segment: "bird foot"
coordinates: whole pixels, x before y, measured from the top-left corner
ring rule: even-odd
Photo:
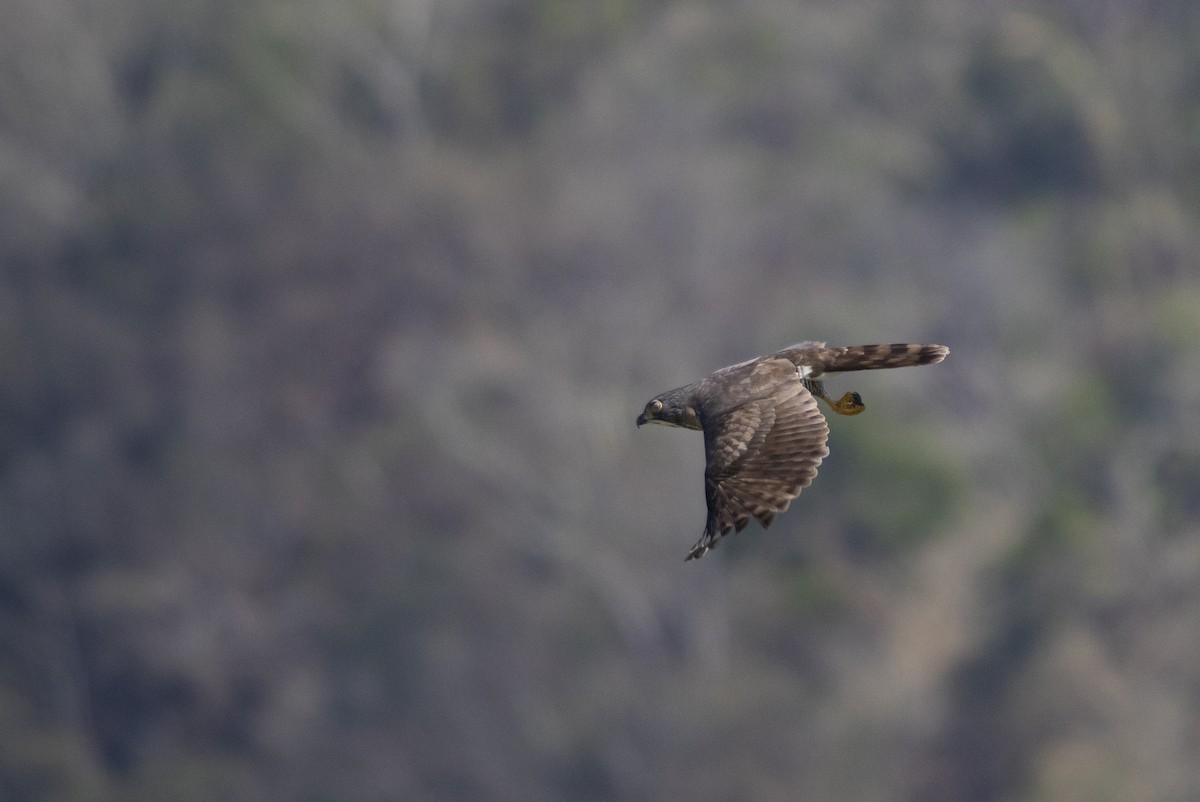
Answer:
[[[822,381],[808,378],[801,379],[805,387],[817,398],[821,399],[836,413],[841,415],[850,416],[859,414],[865,410],[865,406],[859,393],[855,392],[847,392],[839,399],[835,401],[826,393]]]
[[[841,398],[835,401],[826,396],[823,398],[833,411],[841,415],[848,416],[852,416],[862,413],[865,409],[865,405],[859,393],[855,392],[846,392]]]

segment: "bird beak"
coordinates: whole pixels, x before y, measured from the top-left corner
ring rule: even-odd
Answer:
[[[639,428],[648,421],[647,420],[644,414],[639,414],[636,420],[636,423]]]

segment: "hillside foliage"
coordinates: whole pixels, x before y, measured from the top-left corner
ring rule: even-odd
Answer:
[[[1184,1],[881,0],[717,3],[637,0],[55,1],[0,9],[0,717],[0,799],[29,800],[824,800],[1174,800],[1200,797],[1200,60],[1200,6]],[[839,377],[830,389],[862,392],[867,414],[831,421],[831,453],[815,483],[765,532],[755,524],[697,563],[681,560],[704,526],[703,447],[696,433],[633,426],[644,401],[716,368],[802,340],[946,343],[953,353],[941,366]]]

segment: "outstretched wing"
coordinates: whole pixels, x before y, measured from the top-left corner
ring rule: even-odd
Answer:
[[[786,510],[790,503],[815,477],[819,465],[827,454],[828,427],[818,408],[816,400],[803,385],[795,369],[781,360],[776,360],[787,369],[776,371],[775,386],[770,392],[736,406],[705,422],[707,524],[704,534],[688,555],[688,559],[698,558],[712,548],[721,537],[744,528],[752,516],[758,519],[764,527],[770,524],[775,514]]]

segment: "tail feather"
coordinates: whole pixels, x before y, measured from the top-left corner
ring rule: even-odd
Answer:
[[[840,372],[925,365],[941,362],[949,353],[949,349],[943,345],[894,343],[821,349],[818,359],[824,372]]]

